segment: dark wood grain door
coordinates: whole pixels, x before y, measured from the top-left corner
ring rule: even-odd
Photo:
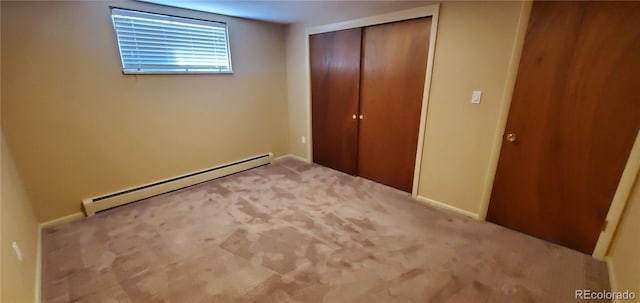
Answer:
[[[413,179],[426,68],[431,24],[431,18],[418,19],[373,26],[364,28],[363,41],[360,107],[359,145],[358,156],[358,175],[408,192],[412,190]]]
[[[311,76],[312,106],[312,135],[313,157],[314,162],[352,175],[356,175],[357,151],[358,121],[356,117],[358,110],[360,74],[361,28],[347,30],[311,35],[309,39]]]
[[[640,125],[640,95],[637,91],[640,87],[640,2],[534,2],[525,41],[489,208],[488,220],[589,254],[593,251]]]

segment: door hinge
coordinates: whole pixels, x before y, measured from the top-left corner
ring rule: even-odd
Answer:
[[[603,233],[606,229],[608,224],[608,220],[605,220],[603,224],[601,232],[602,231]]]

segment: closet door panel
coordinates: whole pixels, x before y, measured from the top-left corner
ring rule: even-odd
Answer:
[[[431,17],[379,25],[363,28],[362,65],[360,100],[360,112],[362,116],[359,125],[358,174],[363,177],[409,192],[412,188],[422,102],[431,25]]]
[[[362,30],[359,28],[312,35],[309,37],[311,77],[312,101],[312,130],[313,162],[353,175],[357,174],[357,152],[358,122],[356,117],[358,111],[360,76],[361,34]]]

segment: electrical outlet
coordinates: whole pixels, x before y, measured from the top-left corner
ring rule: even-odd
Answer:
[[[473,92],[472,90],[472,96],[471,103],[475,104],[479,104],[481,100],[481,98],[482,92],[478,90],[474,90]]]
[[[12,244],[12,246],[14,250],[16,256],[19,261],[22,261],[23,258],[22,253],[17,243],[17,242],[14,241]]]
[[[301,142],[302,144],[306,144],[306,137],[304,136],[301,137]]]

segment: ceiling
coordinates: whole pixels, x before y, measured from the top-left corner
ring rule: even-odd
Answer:
[[[302,23],[309,25],[323,24],[348,20],[426,5],[434,1],[366,1],[362,0],[340,1],[311,1],[307,0],[291,1],[257,1],[185,0],[138,0],[145,2],[232,16],[285,24]]]

